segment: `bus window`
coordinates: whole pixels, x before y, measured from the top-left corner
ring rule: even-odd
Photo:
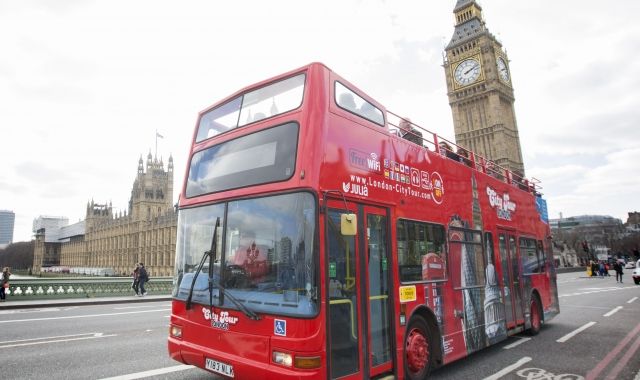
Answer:
[[[189,171],[185,196],[189,197],[231,189],[265,183],[287,180],[294,174],[297,153],[298,127],[297,123],[289,123],[272,128],[267,129],[213,146],[195,153],[192,158]]]
[[[547,260],[543,244],[541,240],[537,240],[537,246],[538,260],[540,264],[540,271],[541,273],[546,271],[546,268]]]
[[[196,143],[240,126],[242,126],[298,108],[301,104],[304,90],[305,74],[300,74],[247,93],[209,111],[201,116],[196,137]]]
[[[340,83],[335,81],[335,94],[336,104],[340,107],[346,110],[364,118],[381,126],[385,125],[382,111]]]
[[[400,281],[405,282],[421,281],[446,280],[446,257],[444,249],[445,236],[444,227],[441,225],[425,223],[408,220],[399,220],[397,224],[397,237],[398,255],[400,274]]]
[[[523,264],[523,274],[539,273],[540,269],[537,251],[536,246],[536,242],[534,239],[524,238],[520,238],[520,251]]]

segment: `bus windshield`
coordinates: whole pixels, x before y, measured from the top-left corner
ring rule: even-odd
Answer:
[[[233,297],[254,312],[307,317],[316,315],[318,308],[316,294],[318,288],[316,281],[317,256],[314,249],[316,210],[314,198],[309,192],[248,199],[180,210],[177,241],[175,286],[173,294],[176,299],[186,300],[198,265],[205,251],[209,250],[212,244],[213,232],[216,218],[220,217],[223,227],[222,239],[217,242],[219,254],[213,268],[213,280],[216,286],[212,288],[212,299],[215,306],[233,309],[239,308],[223,295],[217,286],[221,286]],[[210,302],[208,280],[209,267],[205,266],[196,280],[192,296],[192,302],[206,305]]]
[[[298,108],[302,103],[304,90],[305,74],[299,75],[279,81],[237,97],[207,112],[201,116],[196,137],[196,143],[230,130],[239,127]]]

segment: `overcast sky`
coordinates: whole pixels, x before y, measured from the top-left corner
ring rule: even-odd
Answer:
[[[0,0],[0,208],[16,212],[14,242],[32,239],[32,220],[40,215],[65,216],[73,223],[85,218],[87,201],[111,202],[116,212],[126,209],[140,156],[155,152],[155,130],[165,137],[158,141],[158,154],[166,162],[171,153],[175,163],[175,189],[182,183],[190,141],[198,112],[245,86],[319,60],[396,113],[409,116],[417,124],[452,139],[453,127],[442,64],[444,47],[452,37],[454,0],[422,1],[248,1]],[[640,81],[640,2],[628,0],[609,2],[590,0],[537,1],[479,0],[488,28],[507,48],[515,95],[515,107],[527,175],[541,179],[551,218],[587,214],[611,215],[626,221],[628,211],[640,211]]]

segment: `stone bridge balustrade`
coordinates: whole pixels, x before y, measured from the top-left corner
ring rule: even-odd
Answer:
[[[106,297],[134,295],[131,277],[106,277],[104,278],[53,278],[21,279],[11,280],[10,285],[6,292],[8,301],[15,300],[79,298]],[[151,277],[149,282],[145,283],[145,288],[148,293],[154,295],[170,295],[173,287],[173,277]]]

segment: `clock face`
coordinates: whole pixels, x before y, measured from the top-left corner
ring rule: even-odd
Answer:
[[[510,78],[508,69],[505,61],[502,57],[498,57],[497,62],[497,68],[499,76],[504,82],[509,82]]]
[[[476,81],[479,77],[481,72],[480,69],[480,63],[475,59],[466,59],[459,64],[456,68],[454,72],[454,78],[458,84],[463,85],[467,85],[472,83]]]

